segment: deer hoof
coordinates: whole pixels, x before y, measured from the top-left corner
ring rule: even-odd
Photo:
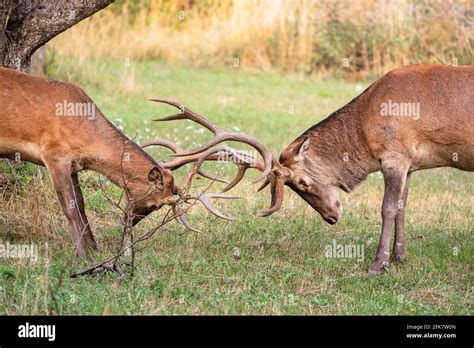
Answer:
[[[382,262],[376,261],[372,266],[368,272],[368,275],[371,276],[377,275],[389,270],[388,267],[388,263],[386,262]]]
[[[394,254],[392,257],[392,261],[397,262],[402,262],[406,260],[406,255],[404,254]]]
[[[370,276],[374,276],[382,273],[382,271],[371,269],[368,271],[368,275]]]

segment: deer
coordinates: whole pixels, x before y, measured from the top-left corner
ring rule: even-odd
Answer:
[[[333,225],[343,217],[339,191],[350,193],[371,173],[381,171],[384,179],[384,195],[381,208],[382,223],[381,234],[375,259],[369,271],[369,275],[376,275],[388,270],[390,258],[395,263],[406,259],[406,243],[404,217],[411,175],[416,171],[440,167],[450,167],[469,172],[474,171],[474,65],[460,66],[422,64],[398,68],[384,75],[346,105],[304,132],[283,150],[278,160],[271,156],[272,168],[260,190],[270,184],[271,206],[258,214],[262,217],[269,216],[281,208],[284,195],[284,187],[288,186],[321,215],[326,222]],[[391,258],[389,249],[394,229],[395,233]],[[226,190],[232,189],[242,178],[242,174]],[[262,171],[263,163],[252,166]],[[248,167],[243,166],[239,172],[244,172]]]
[[[263,155],[264,165],[259,167],[266,176],[271,172],[271,158],[265,151],[265,146],[253,137],[225,131],[215,126],[197,115],[191,119],[214,131],[218,135],[190,155],[182,156],[185,151],[165,140],[150,141],[146,146],[156,145],[168,147],[178,152],[175,159],[168,161],[157,161],[140,146],[130,139],[105,117],[89,96],[76,84],[34,76],[8,68],[0,68],[0,158],[26,161],[46,168],[57,195],[75,244],[76,256],[81,259],[88,258],[94,250],[99,250],[85,212],[84,198],[80,186],[78,173],[84,170],[97,171],[126,192],[126,204],[124,222],[129,220],[132,226],[154,211],[166,206],[171,206],[179,222],[196,231],[186,220],[183,205],[195,201],[201,202],[210,212],[223,219],[233,220],[211,204],[211,199],[233,199],[237,197],[209,193],[189,194],[189,187],[194,176],[200,174],[213,180],[226,181],[209,175],[198,168],[192,171],[181,187],[175,184],[172,171],[186,164],[195,162],[200,164],[209,160],[235,163],[241,168],[250,168],[255,160],[243,152],[224,146],[214,149],[210,148],[224,141],[235,141],[245,143],[256,148]]]
[[[375,259],[369,271],[370,275],[380,274],[389,268],[389,249],[394,229],[395,233],[391,260],[397,262],[406,259],[406,243],[404,218],[411,175],[416,171],[440,167],[451,167],[470,172],[474,171],[474,66],[424,65],[413,65],[394,70],[384,75],[349,103],[306,131],[296,139],[281,153],[279,161],[275,162],[270,179],[273,206],[260,214],[265,217],[280,209],[283,198],[283,188],[286,184],[321,215],[328,224],[335,224],[342,217],[342,207],[339,197],[339,190],[349,193],[371,173],[381,170],[384,180],[384,195],[381,208],[382,222],[381,234]]]

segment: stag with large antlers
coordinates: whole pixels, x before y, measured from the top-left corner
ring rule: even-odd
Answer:
[[[222,218],[231,219],[211,205],[210,200],[214,198],[234,198],[218,194],[189,194],[185,188],[175,186],[174,179],[171,171],[186,163],[197,162],[199,167],[206,158],[215,159],[207,146],[167,163],[156,161],[105,118],[90,98],[77,85],[33,76],[7,68],[0,68],[0,157],[31,162],[46,167],[57,194],[75,242],[77,256],[86,257],[91,249],[98,249],[85,212],[83,196],[79,185],[78,172],[85,170],[91,170],[102,174],[126,192],[127,203],[125,220],[130,218],[133,225],[152,212],[166,205],[172,206],[180,220],[190,228],[184,217],[183,203],[198,199],[214,214]],[[262,152],[263,146],[251,137],[228,134],[199,119],[218,135],[209,146],[213,146],[224,140],[235,140],[255,146]],[[230,153],[237,159],[244,159],[242,153],[221,147],[220,152]],[[269,173],[271,166],[266,156],[267,165],[263,173]],[[204,173],[199,170],[190,174],[188,184],[196,173]],[[241,166],[250,166],[249,160],[243,160]],[[178,153],[182,150],[173,147]]]
[[[382,206],[382,231],[376,257],[369,274],[377,274],[388,268],[390,243],[393,229],[395,229],[392,260],[400,261],[406,258],[404,215],[411,173],[419,170],[440,167],[451,167],[467,171],[474,171],[474,66],[415,65],[398,69],[386,74],[348,104],[302,134],[283,151],[269,178],[272,185],[272,207],[261,214],[265,216],[279,210],[282,201],[284,185],[288,186],[319,212],[325,221],[333,225],[341,218],[342,210],[338,189],[349,193],[372,172],[382,171],[385,184],[385,191]]]

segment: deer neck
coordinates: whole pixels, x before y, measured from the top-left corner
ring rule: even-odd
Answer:
[[[331,182],[345,191],[350,192],[361,182],[366,179],[368,174],[377,170],[378,161],[371,154],[367,142],[360,126],[357,110],[353,105],[349,105],[349,107],[341,109],[319,124],[309,130],[311,138],[311,147],[318,157],[318,166],[323,167],[319,170],[328,175]]]
[[[152,168],[158,165],[150,156],[111,124],[109,124],[110,128],[108,132],[100,132],[103,136],[99,136],[94,140],[93,149],[89,153],[87,160],[87,169],[93,170],[105,176],[115,184],[120,187],[126,190],[127,194],[132,193],[148,185],[148,174]]]

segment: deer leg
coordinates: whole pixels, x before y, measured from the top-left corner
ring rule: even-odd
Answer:
[[[392,261],[403,261],[406,256],[405,228],[404,221],[404,216],[405,208],[407,203],[407,199],[411,174],[412,173],[408,173],[405,181],[402,199],[399,203],[399,210],[397,215],[395,219],[395,236],[394,241],[393,248]]]
[[[94,250],[98,250],[98,248],[94,238],[85,212],[85,208],[83,195],[80,186],[77,173],[73,173],[71,176],[74,189],[75,201],[81,218],[81,222],[83,226],[82,233],[82,238],[87,248]]]
[[[384,197],[382,207],[382,231],[375,260],[369,271],[369,275],[379,274],[388,266],[389,256],[389,250],[392,233],[395,223],[395,219],[399,211],[400,202],[403,195],[404,187],[409,165],[406,160],[398,158],[391,158],[382,162],[382,170],[384,178]]]
[[[75,242],[76,250],[76,256],[80,258],[86,258],[90,248],[94,248],[95,244],[92,236],[92,232],[90,231],[85,213],[81,213],[81,204],[83,207],[83,200],[82,193],[78,196],[75,186],[70,163],[61,163],[55,162],[49,163],[45,161],[50,177],[56,191],[63,211],[68,221],[69,227]],[[75,184],[79,185],[77,179]]]

